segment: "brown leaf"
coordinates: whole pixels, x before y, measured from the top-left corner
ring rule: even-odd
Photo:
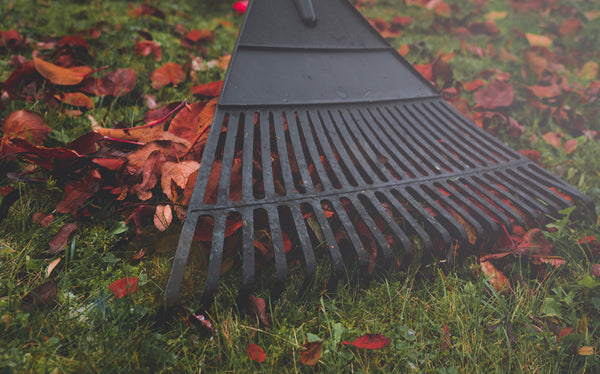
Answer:
[[[526,88],[531,92],[537,97],[542,99],[546,98],[550,98],[558,96],[562,94],[562,88],[556,84],[551,84],[553,85],[545,86],[538,85],[534,86],[527,86]]]
[[[259,319],[260,323],[264,326],[267,331],[269,327],[269,320],[267,316],[266,310],[266,306],[264,298],[258,298],[253,295],[250,295],[249,299],[249,303],[251,310],[256,314]]]
[[[89,97],[82,93],[78,92],[71,92],[67,93],[61,93],[59,96],[58,94],[54,96],[56,99],[66,104],[78,107],[84,107],[90,109],[94,107],[94,105],[92,101]]]
[[[134,48],[135,52],[138,56],[147,56],[151,54],[154,56],[156,61],[160,61],[162,57],[162,52],[161,48],[159,44],[153,41],[149,40],[142,40],[136,39]]]
[[[187,140],[191,142],[196,138],[198,131],[200,114],[206,105],[206,102],[200,102],[187,105],[180,111],[176,115],[172,120],[167,131],[179,137]]]
[[[26,139],[34,145],[40,145],[46,140],[46,135],[53,130],[45,124],[43,117],[36,113],[25,110],[17,110],[9,114],[4,121],[1,128],[4,136],[2,140],[2,148],[0,154],[5,155],[11,153],[20,151],[20,148],[14,148],[8,140],[10,138],[17,138]]]
[[[563,37],[568,36],[568,37],[572,37],[576,35],[576,34],[580,32],[582,25],[582,24],[580,20],[576,18],[569,18],[564,20],[559,29],[559,35]]]
[[[591,274],[596,277],[599,278],[600,278],[600,264],[593,264],[591,268]]]
[[[22,152],[21,157],[30,161],[47,170],[64,171],[75,163],[80,157],[75,151],[65,148],[49,148],[31,145],[28,141],[18,138],[12,138],[8,140],[10,147],[15,147],[18,152]]]
[[[172,84],[176,86],[184,81],[186,75],[184,71],[179,63],[170,62],[164,64],[160,67],[156,69],[151,73],[150,78],[152,82],[152,87],[157,90],[168,84]]]
[[[91,176],[88,176],[78,181],[68,181],[64,188],[64,195],[63,200],[58,203],[57,208],[57,213],[70,213],[75,211],[84,205],[84,203],[100,189],[100,185],[97,181],[93,180]]]
[[[322,348],[322,341],[317,341],[315,342],[310,342],[303,345],[305,349],[301,354],[301,363],[310,366],[314,366],[319,360],[321,356]]]
[[[541,156],[539,152],[540,151],[532,150],[520,150],[519,153],[531,160],[537,163],[541,160]]]
[[[33,60],[35,68],[42,76],[54,84],[67,86],[80,84],[84,79],[92,70],[89,66],[80,66],[69,68],[64,68],[34,57]]]
[[[558,133],[550,132],[546,132],[543,136],[546,142],[557,148],[562,148],[562,144],[561,137]]]
[[[56,297],[57,293],[57,286],[53,279],[28,292],[21,300],[20,309],[30,312],[34,310],[34,306],[41,306],[45,305],[49,303]]]
[[[481,88],[475,92],[474,99],[478,106],[488,109],[494,109],[500,107],[508,107],[514,101],[514,90],[512,84],[499,80],[494,80],[486,88]]]
[[[158,181],[161,174],[161,169],[166,160],[164,154],[159,150],[154,150],[146,159],[141,169],[142,175],[142,182],[131,187],[131,191],[136,193],[141,201],[146,201],[152,197],[152,193],[151,191],[155,186]]]
[[[172,193],[172,184],[174,184],[183,190],[186,186],[189,176],[199,169],[200,164],[195,161],[183,161],[181,162],[165,162],[162,166],[161,172],[162,170],[161,184],[163,192],[171,199],[175,198]]]
[[[69,239],[77,228],[76,224],[70,223],[66,223],[68,224],[63,225],[55,235],[50,241],[48,245],[50,253],[54,254],[64,249]]]
[[[593,353],[595,352],[593,347],[591,346],[583,346],[578,350],[578,354],[582,356],[587,356],[595,354]]]
[[[80,89],[83,92],[99,96],[107,96],[120,97],[130,92],[136,84],[136,74],[134,69],[119,69],[115,71],[107,74],[101,78],[88,77],[84,80]]]
[[[480,263],[481,269],[488,279],[494,288],[498,293],[503,294],[507,292],[510,288],[510,283],[507,277],[494,266],[490,261],[484,261]]]
[[[214,31],[206,29],[201,30],[193,29],[185,35],[185,39],[192,43],[206,43],[213,42],[215,38],[215,34]]]
[[[542,77],[543,74],[547,69],[549,65],[548,57],[544,56],[534,49],[528,49],[524,51],[524,55],[525,61],[530,70],[535,73],[538,80]]]
[[[45,227],[52,223],[54,218],[52,214],[47,214],[43,212],[35,212],[32,217],[32,221],[38,225],[38,227]]]
[[[154,224],[157,229],[162,232],[166,230],[171,223],[173,218],[171,206],[169,205],[157,205],[154,217]]]

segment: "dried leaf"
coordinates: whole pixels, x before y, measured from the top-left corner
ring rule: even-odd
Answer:
[[[198,324],[199,324],[204,328],[210,331],[211,333],[215,333],[216,331],[210,322],[204,315],[198,314],[191,314],[188,319],[188,321]]]
[[[16,148],[16,152],[22,152],[21,157],[28,160],[45,169],[58,171],[67,169],[79,160],[80,156],[73,150],[65,148],[49,148],[31,145],[28,141],[18,138],[11,138],[7,140],[9,142],[8,146]]]
[[[44,119],[37,113],[25,110],[17,110],[9,114],[4,121],[1,128],[4,137],[15,137],[28,140],[35,145],[41,145],[45,140],[48,133],[52,131],[52,129],[46,125]]]
[[[538,152],[540,151],[532,150],[520,150],[519,153],[531,160],[537,163],[541,160],[541,154]]]
[[[57,213],[71,213],[83,206],[86,201],[98,192],[101,185],[90,176],[87,176],[82,179],[77,181],[68,180],[64,188],[64,196],[62,201],[57,204]]]
[[[548,132],[543,135],[544,140],[548,143],[557,148],[562,148],[562,144],[561,137],[558,133],[550,132]]]
[[[266,357],[264,350],[259,346],[252,343],[249,343],[246,349],[246,353],[251,360],[261,363],[265,361]]]
[[[528,33],[525,34],[525,35],[527,39],[531,46],[545,47],[549,47],[553,45],[552,39],[546,36],[539,35]]]
[[[74,232],[77,228],[76,224],[70,223],[66,223],[68,224],[63,225],[55,235],[50,241],[48,245],[50,253],[54,254],[64,249],[68,241]]]
[[[52,272],[59,263],[60,263],[61,259],[62,258],[58,257],[49,264],[46,273],[46,277],[49,277]]]
[[[586,356],[593,355],[594,353],[594,348],[591,346],[583,346],[578,350],[578,354],[582,356]]]
[[[172,184],[174,184],[183,190],[186,186],[189,176],[199,169],[200,164],[195,161],[183,161],[181,162],[165,162],[162,166],[161,170],[162,174],[161,181],[162,191],[171,199],[175,198],[172,192]]]
[[[171,206],[169,205],[157,205],[154,217],[154,224],[157,229],[162,232],[166,230],[171,223],[173,218]]]
[[[587,61],[581,69],[577,74],[580,77],[587,80],[592,80],[596,79],[598,72],[598,64],[594,61]]]
[[[567,141],[566,141],[564,145],[564,148],[567,155],[572,154],[570,153],[574,152],[578,145],[578,143],[577,139],[571,139]]]
[[[483,272],[486,276],[494,288],[498,293],[503,294],[507,292],[510,288],[510,283],[507,277],[494,266],[490,261],[484,261],[480,262],[480,266]]]
[[[207,29],[200,30],[196,29],[193,29],[185,35],[185,39],[190,42],[195,44],[198,43],[206,43],[213,42],[215,38],[215,35],[214,31]]]
[[[474,99],[478,106],[488,109],[494,109],[500,107],[508,107],[514,101],[514,90],[512,84],[496,79],[490,83],[487,87],[478,89],[474,95]]]
[[[57,286],[54,280],[50,280],[29,292],[21,299],[20,308],[25,311],[32,311],[36,305],[41,306],[45,305],[52,301],[57,295]]]
[[[184,81],[186,75],[184,71],[179,63],[170,62],[164,64],[160,67],[156,69],[151,73],[150,78],[152,82],[152,87],[157,90],[161,88],[165,85],[172,84],[176,86]]]
[[[258,298],[253,295],[250,295],[249,300],[249,304],[251,309],[252,309],[259,319],[260,323],[264,326],[267,331],[269,327],[269,320],[267,316],[266,310],[266,306],[264,298]]]
[[[316,341],[314,342],[310,342],[303,345],[305,349],[301,354],[301,363],[310,366],[314,366],[319,360],[321,356],[322,348],[322,341]]]
[[[544,99],[547,98],[552,98],[558,96],[562,94],[562,88],[556,84],[551,84],[553,85],[545,86],[538,85],[534,86],[527,86],[526,88],[531,92],[538,98]]]
[[[111,283],[108,287],[113,293],[117,298],[121,298],[125,296],[138,290],[138,286],[139,278],[135,277],[127,277],[120,279]]]
[[[62,93],[58,95],[53,96],[58,100],[66,104],[78,107],[84,107],[90,109],[94,107],[92,100],[87,96],[82,93],[78,92],[71,92],[67,93]]]
[[[83,92],[99,96],[105,96],[120,97],[130,92],[136,84],[136,74],[134,69],[119,69],[113,72],[108,73],[99,79],[97,78],[89,77],[84,80],[80,89]]]
[[[381,349],[386,347],[391,343],[391,339],[379,334],[366,334],[351,342],[345,341],[341,342],[345,345],[351,345],[358,348],[372,350],[377,349]]]
[[[191,90],[193,94],[195,94],[210,97],[214,97],[219,96],[223,85],[223,81],[217,81],[205,84],[200,84],[192,87]]]
[[[600,264],[593,264],[591,267],[591,274],[596,277],[599,278],[600,278]]]
[[[155,7],[144,3],[140,4],[135,9],[132,4],[129,4],[130,9],[129,14],[136,17],[145,16],[152,16],[160,19],[164,19],[166,15],[162,11]]]
[[[200,102],[187,105],[178,112],[169,125],[168,132],[172,133],[179,137],[192,142],[196,139],[198,131],[200,114],[206,105],[206,102]]]
[[[43,77],[49,80],[53,84],[69,86],[81,83],[84,79],[92,70],[89,66],[80,66],[69,68],[64,68],[34,57],[33,60],[35,68]]]
[[[45,227],[52,223],[54,218],[55,217],[51,214],[47,214],[42,212],[35,212],[32,217],[32,221],[38,225],[38,227]]]
[[[563,37],[568,36],[568,37],[572,37],[576,35],[576,34],[580,32],[582,25],[581,21],[578,19],[573,17],[564,20],[559,29],[559,35]]]
[[[149,40],[142,40],[136,39],[134,48],[135,52],[138,56],[147,56],[151,54],[154,56],[156,61],[160,61],[162,57],[162,52],[161,48],[159,44],[153,41]]]

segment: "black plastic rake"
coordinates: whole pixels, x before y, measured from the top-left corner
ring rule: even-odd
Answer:
[[[500,231],[511,231],[513,225],[538,224],[577,201],[592,206],[589,198],[475,126],[444,101],[440,93],[392,48],[346,0],[252,0],[234,51],[204,153],[164,297],[166,306],[176,302],[193,240],[210,241],[210,253],[204,291],[205,303],[210,303],[218,285],[225,251],[230,251],[232,232],[237,232],[242,260],[241,300],[251,292],[261,266],[257,264],[258,248],[267,248],[274,261],[273,295],[279,294],[286,282],[289,260],[304,263],[305,286],[316,276],[317,258],[329,258],[332,270],[328,285],[334,288],[346,261],[356,261],[362,273],[369,273],[375,261],[384,268],[412,252],[416,241],[425,253],[439,253],[451,261],[456,256],[466,256],[493,242]]]

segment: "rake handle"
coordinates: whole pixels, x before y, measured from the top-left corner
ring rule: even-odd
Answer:
[[[304,24],[310,27],[314,27],[317,21],[316,16],[312,2],[312,0],[294,0],[298,13]]]

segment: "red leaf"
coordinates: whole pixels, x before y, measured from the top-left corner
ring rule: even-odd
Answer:
[[[120,279],[111,283],[108,287],[113,293],[117,298],[121,298],[125,296],[138,290],[138,286],[139,278],[135,277],[127,277]]]
[[[248,0],[244,0],[240,1],[237,1],[233,6],[234,10],[240,15],[244,14],[248,6]]]
[[[206,102],[199,102],[187,105],[179,111],[171,121],[171,122],[167,131],[179,137],[187,140],[193,142],[198,134],[199,126],[199,120],[201,112],[206,105]]]
[[[57,100],[69,105],[79,107],[84,107],[90,109],[94,107],[94,105],[92,101],[89,97],[84,94],[80,92],[71,92],[67,93],[61,93],[59,96],[58,94],[54,96]]]
[[[203,96],[214,97],[219,96],[223,85],[223,81],[218,81],[205,84],[200,84],[192,87],[191,89],[193,94],[201,95]]]
[[[426,64],[424,65],[413,65],[413,66],[423,77],[429,81],[432,81],[433,77],[432,65],[430,64]]]
[[[59,230],[55,235],[50,241],[48,245],[49,245],[49,252],[54,254],[64,249],[69,239],[77,228],[75,224],[71,223],[67,223],[59,229]]]
[[[32,145],[26,140],[18,138],[12,138],[8,141],[12,144],[10,145],[18,148],[18,152],[22,152],[20,156],[48,170],[65,170],[76,162],[80,157],[75,151],[65,148],[55,148],[37,147]]]
[[[264,298],[258,298],[251,294],[249,298],[250,307],[255,313],[259,319],[267,331],[269,327],[269,322],[266,311],[266,306]]]
[[[322,342],[318,341],[314,342],[310,342],[303,345],[305,349],[301,354],[301,363],[305,365],[313,366],[317,363],[321,356],[322,348]]]
[[[156,69],[151,73],[150,78],[152,82],[152,87],[157,90],[168,84],[172,84],[176,86],[184,81],[186,75],[184,71],[179,63],[170,62],[164,64],[160,67]]]
[[[390,344],[391,339],[379,334],[365,334],[352,342],[344,341],[343,342],[344,345],[351,345],[358,348],[365,349],[380,349],[384,348]]]
[[[550,132],[546,132],[543,136],[546,142],[553,146],[557,148],[562,148],[562,144],[561,137],[558,133]]]
[[[4,121],[1,128],[4,136],[2,140],[2,147],[0,155],[6,155],[6,154],[20,151],[20,148],[12,148],[8,140],[10,138],[19,138],[28,140],[35,145],[40,145],[46,140],[46,135],[52,131],[51,128],[46,125],[43,118],[39,114],[25,110],[18,110],[9,114]]]
[[[80,89],[86,93],[98,96],[107,96],[120,97],[130,92],[136,84],[136,74],[134,69],[119,69],[107,74],[103,77],[99,79],[91,77],[85,79]]]
[[[596,277],[600,278],[600,264],[593,264],[591,268],[591,274]]]
[[[54,84],[67,86],[80,84],[84,79],[92,70],[89,66],[80,66],[69,68],[64,68],[34,57],[33,60],[35,68],[42,76]]]
[[[541,156],[539,152],[540,151],[532,150],[520,150],[519,153],[531,160],[537,163],[541,160]]]
[[[54,218],[52,214],[48,214],[41,212],[35,212],[32,217],[32,221],[38,225],[38,227],[45,227],[52,223]]]
[[[514,101],[514,90],[512,84],[496,79],[489,84],[486,88],[480,88],[474,95],[474,99],[478,106],[488,109],[492,109],[500,107],[508,107]]]
[[[116,171],[120,169],[123,165],[125,161],[125,159],[119,158],[93,158],[92,162],[100,166],[112,171]]]
[[[261,363],[265,361],[266,357],[264,350],[259,346],[252,343],[249,343],[246,349],[246,353],[249,357],[251,359],[257,362]]]
[[[19,47],[23,39],[18,33],[15,29],[11,29],[7,31],[0,31],[0,47],[6,47],[13,50]]]
[[[150,5],[142,3],[143,4],[139,4],[137,8],[134,8],[132,4],[129,4],[130,9],[129,14],[136,17],[144,16],[148,15],[149,16],[153,16],[161,19],[165,19],[165,13],[160,10]]]
[[[162,57],[162,51],[160,45],[156,42],[149,40],[142,40],[136,39],[134,48],[135,52],[138,56],[147,56],[151,54],[154,56],[156,61],[160,61]]]
[[[564,148],[567,155],[572,153],[576,149],[578,145],[578,141],[575,139],[571,139],[564,143]]]
[[[197,29],[193,29],[185,35],[186,39],[193,43],[203,43],[210,42],[214,41],[215,35],[214,31],[206,29],[200,30]]]
[[[556,84],[551,84],[553,85],[545,86],[538,85],[525,87],[534,95],[538,98],[544,99],[546,98],[550,98],[558,96],[562,93],[562,88]]]
[[[576,18],[569,18],[564,20],[559,29],[559,34],[564,37],[566,36],[571,37],[575,36],[581,30],[582,24],[580,20]]]
[[[78,181],[71,181],[67,182],[64,188],[64,196],[62,201],[57,204],[57,213],[71,213],[83,206],[86,201],[95,194],[101,188],[98,182],[93,180],[92,176],[87,176]]]

